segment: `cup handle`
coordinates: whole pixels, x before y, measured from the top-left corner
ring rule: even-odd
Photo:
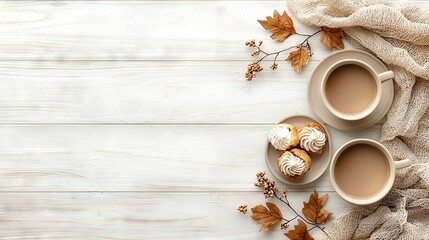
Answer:
[[[378,80],[382,83],[393,78],[394,78],[394,74],[393,71],[388,71],[381,73],[376,76],[378,76]]]
[[[394,165],[396,169],[399,169],[407,167],[411,165],[411,161],[408,159],[404,159],[402,160],[394,161]]]

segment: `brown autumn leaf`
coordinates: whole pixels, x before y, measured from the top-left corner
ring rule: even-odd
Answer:
[[[280,209],[273,203],[268,202],[266,203],[267,207],[266,207],[262,205],[261,204],[256,206],[251,209],[252,213],[252,218],[260,224],[262,224],[260,231],[268,231],[272,225],[276,224],[282,220],[282,215]]]
[[[258,21],[264,28],[264,29],[268,30],[272,32],[271,38],[276,40],[279,41],[283,41],[293,34],[296,33],[292,20],[285,11],[284,11],[282,15],[281,15],[275,10],[273,14],[273,17],[269,16],[266,17],[267,20],[258,20]]]
[[[286,61],[291,61],[291,66],[294,67],[295,71],[297,72],[301,72],[303,66],[307,64],[308,64],[310,55],[310,53],[306,51],[304,47],[300,46],[298,49],[298,50],[290,52],[290,53]]]
[[[298,221],[298,225],[295,225],[293,230],[291,230],[287,233],[283,234],[291,240],[314,240],[312,236],[308,233],[307,226],[303,221],[299,219]]]
[[[344,44],[342,40],[344,36],[343,32],[341,29],[337,28],[331,28],[324,26],[320,27],[323,31],[320,38],[320,42],[326,46],[330,51],[334,48],[340,49],[344,49]]]
[[[310,195],[308,203],[303,201],[304,207],[302,208],[302,212],[304,215],[308,220],[318,224],[325,224],[328,219],[332,213],[323,209],[323,208],[325,204],[328,199],[328,195],[327,194],[319,198],[318,193],[315,189],[314,192]]]

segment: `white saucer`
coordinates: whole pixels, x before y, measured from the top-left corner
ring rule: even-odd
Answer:
[[[335,128],[345,131],[355,131],[370,127],[382,119],[389,110],[393,100],[394,91],[393,80],[386,81],[382,85],[382,94],[380,102],[372,114],[362,119],[354,121],[349,121],[341,119],[332,114],[323,103],[321,93],[321,82],[324,74],[332,64],[340,60],[347,59],[355,59],[363,61],[372,66],[377,73],[388,71],[385,65],[378,59],[372,55],[366,52],[358,50],[341,50],[330,55],[320,62],[313,71],[308,84],[308,101],[312,109],[316,114],[320,118],[329,125]]]
[[[276,149],[267,141],[265,159],[268,167],[271,173],[280,181],[289,185],[304,185],[312,182],[319,178],[326,170],[330,164],[332,153],[332,139],[328,130],[321,122],[317,120],[312,117],[303,115],[295,115],[287,118],[279,123],[288,123],[294,125],[297,129],[301,128],[305,124],[311,122],[320,124],[324,129],[328,137],[328,141],[324,147],[322,154],[319,155],[315,154],[309,154],[312,160],[311,166],[307,173],[300,179],[290,179],[285,177],[279,170],[277,166],[277,158],[279,157],[280,151]]]

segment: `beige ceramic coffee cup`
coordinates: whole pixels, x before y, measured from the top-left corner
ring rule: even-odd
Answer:
[[[350,121],[359,120],[364,118],[371,114],[376,108],[380,102],[381,97],[382,93],[382,83],[393,78],[395,74],[391,71],[387,71],[382,73],[377,73],[371,66],[364,62],[356,59],[345,59],[335,63],[327,70],[322,79],[321,84],[322,84],[321,91],[322,99],[324,103],[330,112],[336,116],[341,119]],[[329,102],[326,93],[326,84],[331,73],[336,69],[345,65],[356,65],[362,67],[368,71],[372,75],[372,79],[375,81],[376,87],[376,94],[374,99],[368,107],[361,111],[357,113],[345,113],[338,110],[333,106]]]
[[[346,143],[337,150],[332,160],[330,167],[330,178],[334,188],[337,193],[345,200],[351,203],[361,205],[365,205],[369,204],[374,203],[382,199],[391,189],[394,183],[395,177],[395,170],[398,169],[410,166],[411,164],[410,160],[406,159],[397,161],[394,161],[391,154],[383,145],[376,141],[368,139],[361,138],[352,140]],[[340,155],[347,149],[352,146],[357,144],[365,144],[373,146],[380,150],[384,155],[388,163],[389,167],[389,176],[386,180],[386,183],[383,188],[382,188],[374,194],[366,198],[359,197],[355,197],[343,191],[339,186],[335,177],[335,169],[337,161]]]

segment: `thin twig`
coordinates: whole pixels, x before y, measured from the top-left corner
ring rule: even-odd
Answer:
[[[293,33],[300,36],[310,36],[310,34],[305,34],[297,33]]]
[[[307,47],[310,51],[310,55],[311,53],[311,49],[308,44],[308,40],[312,37],[323,31],[324,30],[319,30],[310,35],[306,34],[302,34],[294,33],[301,36],[306,36],[306,37],[299,45],[293,46],[290,47],[279,51],[269,53],[261,49],[260,46],[256,46],[257,50],[265,55],[255,62],[258,63],[259,63],[269,56],[274,55],[275,55],[273,63],[275,64],[277,59],[280,54],[286,51],[290,50],[294,48],[298,48],[304,46],[305,43],[307,43]]]
[[[273,63],[274,64],[276,64],[277,57],[278,57],[280,53],[277,53],[274,58]]]
[[[313,225],[317,225],[319,224],[315,224],[311,222],[310,222],[299,214],[298,213],[290,204],[279,197],[278,196],[275,192],[274,195],[277,199],[278,199],[284,203],[299,217],[308,224]]]
[[[324,229],[325,228],[320,228],[319,226],[319,228],[328,238],[329,240],[330,238],[328,234]]]
[[[290,219],[286,219],[284,218],[282,219],[286,221],[286,223],[288,223],[294,220],[298,217],[298,215]]]
[[[319,30],[314,33],[310,35],[307,35],[309,36],[305,39],[304,40],[300,45],[302,46],[305,42],[307,42],[310,38],[319,33],[323,31],[324,30]]]
[[[257,46],[258,51],[259,51],[267,55],[268,55],[270,54],[266,52],[261,49],[260,46]]]
[[[270,53],[266,53],[265,51],[260,50],[260,47],[258,47],[258,50],[265,54],[265,56],[264,56],[257,61],[256,63],[259,63],[267,57],[272,55],[276,55],[274,60],[274,64],[279,54],[286,51],[290,50],[297,47],[298,46],[291,46],[291,47],[275,52]]]
[[[292,220],[298,217],[308,224],[313,226],[309,231],[315,228],[318,228],[328,236],[329,239],[329,235],[324,230],[324,228],[319,225],[319,224],[308,221],[307,219],[303,217],[299,214],[298,213],[289,203],[286,199],[284,200],[280,197],[278,196],[276,192],[275,191],[274,195],[277,199],[286,204],[289,208],[290,209],[296,214],[296,217],[292,219]]]
[[[312,228],[308,229],[308,232],[318,227],[314,226]]]

